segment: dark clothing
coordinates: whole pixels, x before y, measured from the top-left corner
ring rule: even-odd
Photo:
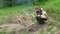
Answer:
[[[42,11],[41,9],[40,11],[36,11],[36,14],[41,16],[37,16],[36,19],[39,25],[40,24],[45,24],[45,21],[48,19],[42,18],[41,19]]]
[[[40,24],[45,24],[45,22],[47,19],[39,17],[36,17],[36,19],[39,25]]]

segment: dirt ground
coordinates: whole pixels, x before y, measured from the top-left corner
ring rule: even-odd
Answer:
[[[10,24],[6,24],[0,25],[0,32],[4,30],[4,28],[6,28],[6,32],[11,32],[15,30],[16,32],[16,34],[19,34],[23,31],[27,29],[25,29],[26,27],[25,26],[20,24],[21,23],[14,23]],[[46,30],[47,29],[47,25],[46,24],[44,25],[40,25],[39,29],[37,26],[38,30],[34,32],[29,32],[29,34],[37,34],[42,30]],[[53,22],[57,22],[56,21],[52,19],[54,18],[49,18],[49,22],[48,20],[49,23],[48,24]]]

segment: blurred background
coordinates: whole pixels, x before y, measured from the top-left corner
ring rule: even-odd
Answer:
[[[30,15],[31,16],[32,13],[36,11],[34,11],[34,6],[36,6],[36,5],[44,9],[47,13],[49,18],[49,22],[47,23],[50,23],[46,25],[48,26],[46,26],[42,29],[41,30],[36,32],[36,34],[60,34],[60,0],[0,0],[0,34],[20,34],[19,32],[21,32],[19,27],[23,27],[24,26],[21,26],[18,20],[20,18],[17,18],[17,16],[20,17],[18,16],[23,15],[27,17],[27,19]],[[29,33],[24,30],[21,34],[27,34],[31,34],[33,33]],[[34,17],[33,22],[35,22],[35,18]],[[28,14],[29,16],[27,16]],[[27,22],[28,22],[28,21],[27,20]],[[22,29],[23,28],[21,28],[21,29]],[[35,33],[35,32],[34,31],[34,33]]]

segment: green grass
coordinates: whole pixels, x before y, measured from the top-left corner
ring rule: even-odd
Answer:
[[[17,6],[19,7],[14,7],[8,8],[4,9],[6,8],[0,10],[0,17],[2,18],[8,15],[11,15],[16,14],[17,15],[21,13],[26,9],[28,9],[26,7],[22,6]]]
[[[7,21],[10,23],[11,21],[11,17],[15,16],[16,15],[24,14],[26,12],[23,12],[29,9],[32,9],[33,6],[29,7],[31,6],[26,7],[28,6],[14,6],[16,7],[12,7],[1,9],[0,10],[0,21],[1,19],[0,24],[6,23],[4,22]]]
[[[47,12],[49,15],[58,20],[60,20],[59,16],[60,18],[60,0],[49,0],[45,2],[42,2],[40,6],[44,8]]]

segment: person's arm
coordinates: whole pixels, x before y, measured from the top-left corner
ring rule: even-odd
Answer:
[[[47,18],[48,16],[47,14],[46,11],[43,11],[46,12],[44,14]]]
[[[44,17],[48,19],[48,15],[47,15],[46,11],[42,11],[42,17]]]

